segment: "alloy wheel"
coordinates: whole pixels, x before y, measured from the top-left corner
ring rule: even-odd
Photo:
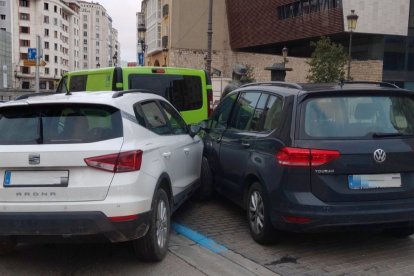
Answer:
[[[249,221],[251,228],[255,234],[259,234],[262,232],[264,225],[264,207],[263,200],[259,192],[257,191],[253,191],[250,196],[249,205]]]
[[[157,243],[160,248],[163,248],[167,239],[168,229],[168,219],[167,208],[165,202],[161,199],[158,203],[157,210],[156,225],[156,229]]]

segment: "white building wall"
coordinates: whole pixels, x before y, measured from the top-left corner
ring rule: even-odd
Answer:
[[[11,25],[12,21],[11,14],[11,9],[12,1],[10,0],[0,0],[0,29],[2,29],[8,32],[11,32]]]
[[[342,0],[343,4],[344,21],[345,31],[348,31],[347,24],[347,15],[351,13],[351,10],[355,10],[355,13],[359,16],[355,32],[362,33],[376,34],[397,35],[406,36],[408,31],[408,24],[410,5],[410,0]]]

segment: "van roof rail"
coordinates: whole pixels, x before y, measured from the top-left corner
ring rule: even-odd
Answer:
[[[15,100],[18,100],[27,99],[31,97],[44,96],[56,94],[59,94],[55,92],[40,92],[38,93],[31,93],[23,95],[21,95],[15,98]]]
[[[299,89],[303,89],[302,86],[296,83],[285,82],[279,81],[273,81],[269,82],[257,82],[245,84],[240,87],[258,86],[275,86],[288,88]]]
[[[344,84],[361,84],[376,85],[382,87],[396,88],[401,89],[401,88],[394,84],[386,82],[382,82],[368,81],[346,81],[342,80],[340,83],[341,88]]]
[[[155,93],[147,89],[129,89],[131,90],[116,91],[112,96],[112,98],[117,98],[123,96],[124,94],[135,93]]]

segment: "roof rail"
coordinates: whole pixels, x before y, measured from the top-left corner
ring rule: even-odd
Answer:
[[[44,96],[56,94],[60,94],[59,93],[53,92],[41,92],[37,93],[33,93],[22,95],[19,96],[14,99],[17,100],[27,99],[31,97]]]
[[[396,85],[391,83],[385,82],[366,81],[342,81],[344,80],[340,81],[340,85],[341,87],[345,84],[368,84],[377,85],[381,87],[398,88],[400,89],[401,88]]]
[[[151,91],[146,89],[129,89],[131,90],[127,90],[119,91],[115,92],[112,96],[112,98],[117,98],[123,96],[124,94],[135,93],[155,93]]]
[[[295,83],[286,82],[278,81],[273,81],[269,82],[257,82],[245,84],[240,87],[242,87],[257,86],[255,85],[259,86],[263,85],[264,86],[277,86],[281,87],[299,89],[304,89],[299,84]]]

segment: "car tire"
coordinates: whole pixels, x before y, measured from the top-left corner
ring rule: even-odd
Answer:
[[[7,255],[14,251],[16,244],[11,238],[7,237],[1,237],[0,240],[0,255]]]
[[[386,229],[383,231],[389,236],[391,236],[397,238],[406,238],[414,234],[414,226],[408,226],[404,227],[401,227]]]
[[[148,231],[144,237],[132,241],[134,251],[139,260],[150,262],[154,262],[161,261],[166,255],[168,249],[170,229],[171,228],[170,219],[171,212],[167,194],[164,189],[158,189],[154,197],[152,209],[150,217],[150,223]]]
[[[246,209],[248,222],[251,235],[255,241],[261,244],[267,244],[272,242],[275,230],[271,224],[270,219],[269,204],[268,206],[267,201],[263,194],[263,190],[261,185],[256,181],[250,188],[248,193]]]
[[[200,181],[200,185],[197,190],[196,195],[197,199],[202,200],[207,200],[211,199],[212,196],[214,191],[213,186],[213,179],[211,169],[207,158],[203,156],[202,160],[201,169]]]

